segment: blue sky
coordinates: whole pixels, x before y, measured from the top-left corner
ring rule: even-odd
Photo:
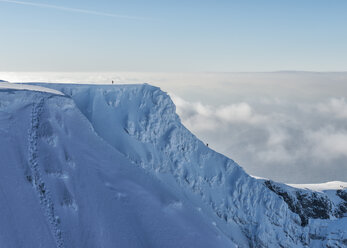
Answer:
[[[0,71],[156,71],[160,72],[213,71],[219,72],[248,71],[305,70],[314,71],[346,71],[347,61],[347,0],[309,0],[225,1],[186,0],[182,1],[168,0],[154,1],[127,0],[71,1],[61,0],[57,1],[29,0],[16,1],[8,0],[0,0],[0,24],[1,36],[0,57]]]

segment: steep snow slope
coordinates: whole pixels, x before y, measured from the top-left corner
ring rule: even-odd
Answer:
[[[1,243],[21,247],[13,237],[39,224],[41,231],[28,230],[22,244],[33,243],[32,247],[51,247],[55,244],[59,247],[112,247],[116,244],[120,247],[238,247],[319,247],[326,245],[341,247],[347,242],[346,231],[346,218],[330,216],[323,220],[309,216],[305,225],[303,219],[277,191],[269,188],[265,181],[250,177],[233,161],[209,149],[183,126],[175,112],[175,106],[167,95],[158,88],[147,85],[88,85],[36,84],[42,87],[48,87],[66,94],[62,96],[49,93],[12,90],[0,91],[0,120],[1,142],[10,144],[0,148],[0,155],[9,157],[0,169],[6,179],[0,181],[4,193],[0,196],[0,203],[6,204],[8,210],[0,213]],[[21,208],[26,201],[31,204],[28,216],[16,217],[17,211],[12,211],[12,205]],[[25,199],[17,199],[16,192],[27,192]],[[12,223],[10,230],[2,223]],[[25,215],[24,210],[18,209],[19,215]],[[38,237],[31,241],[30,236]]]
[[[245,245],[239,234],[235,231],[238,226],[247,237],[249,246],[260,247],[274,247],[280,245],[286,247],[309,245],[311,241],[311,231],[317,233],[321,226],[307,227],[301,227],[302,221],[298,214],[291,211],[288,203],[268,188],[262,180],[257,180],[249,176],[233,161],[211,150],[202,143],[183,126],[175,112],[175,107],[170,98],[158,88],[147,85],[121,86],[64,85],[56,84],[47,86],[63,92],[74,100],[79,108],[92,124],[96,131],[101,137],[135,163],[147,171],[151,171],[158,178],[174,186],[179,185],[189,193],[192,192],[206,204],[217,218],[215,225],[240,246]],[[325,242],[333,243],[328,238]]]
[[[0,175],[0,247],[149,247],[234,247],[233,243],[211,224],[211,220],[196,209],[195,205],[190,203],[180,188],[170,188],[132,163],[95,133],[92,126],[70,98],[45,92],[38,92],[23,90],[8,90],[0,90]]]

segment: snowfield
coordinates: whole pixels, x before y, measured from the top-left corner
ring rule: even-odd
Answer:
[[[19,90],[26,90],[42,92],[50,93],[59,95],[63,95],[64,94],[56,90],[48,88],[32,85],[22,84],[16,83],[18,84],[11,83],[1,80],[0,81],[0,90],[4,89]]]
[[[315,191],[319,191],[323,192],[329,190],[337,190],[347,188],[347,182],[335,181],[331,181],[333,182],[329,182],[317,184],[288,184],[291,186],[297,188],[314,190]]]
[[[148,85],[85,85],[32,83],[28,84],[14,84],[0,82],[0,204],[0,247],[209,247],[343,247],[347,245],[347,192],[345,183],[340,183],[338,188],[316,191],[309,190],[306,186],[301,189],[263,179],[257,179],[250,176],[234,161],[210,149],[182,125],[169,96],[158,88]]]

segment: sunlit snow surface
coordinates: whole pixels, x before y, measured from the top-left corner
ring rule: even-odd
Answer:
[[[297,188],[308,189],[316,191],[336,190],[347,188],[347,182],[335,181],[331,181],[333,182],[329,182],[318,184],[288,184],[291,186]]]
[[[302,227],[298,215],[289,210],[287,202],[265,186],[263,181],[250,177],[233,161],[211,150],[184,127],[175,112],[175,107],[170,98],[158,88],[147,85],[88,85],[32,84],[0,88],[0,155],[2,159],[0,166],[0,247],[267,247],[342,246],[347,239],[346,228],[346,218],[321,220],[311,220],[308,226]]]
[[[43,92],[55,94],[59,95],[63,95],[62,93],[56,90],[48,88],[32,85],[14,83],[10,83],[5,81],[0,80],[0,90],[3,89],[22,90],[26,90]]]

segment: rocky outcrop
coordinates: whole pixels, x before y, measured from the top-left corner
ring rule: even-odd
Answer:
[[[264,183],[270,190],[274,192],[278,195],[287,203],[290,210],[295,213],[299,215],[301,220],[301,224],[303,227],[308,225],[310,219],[321,219],[340,218],[344,217],[347,211],[347,193],[346,189],[342,190],[335,190],[335,194],[340,198],[341,198],[341,202],[337,203],[333,201],[323,192],[317,192],[309,190],[299,189],[290,187],[286,185],[274,182],[269,180],[265,180]]]

